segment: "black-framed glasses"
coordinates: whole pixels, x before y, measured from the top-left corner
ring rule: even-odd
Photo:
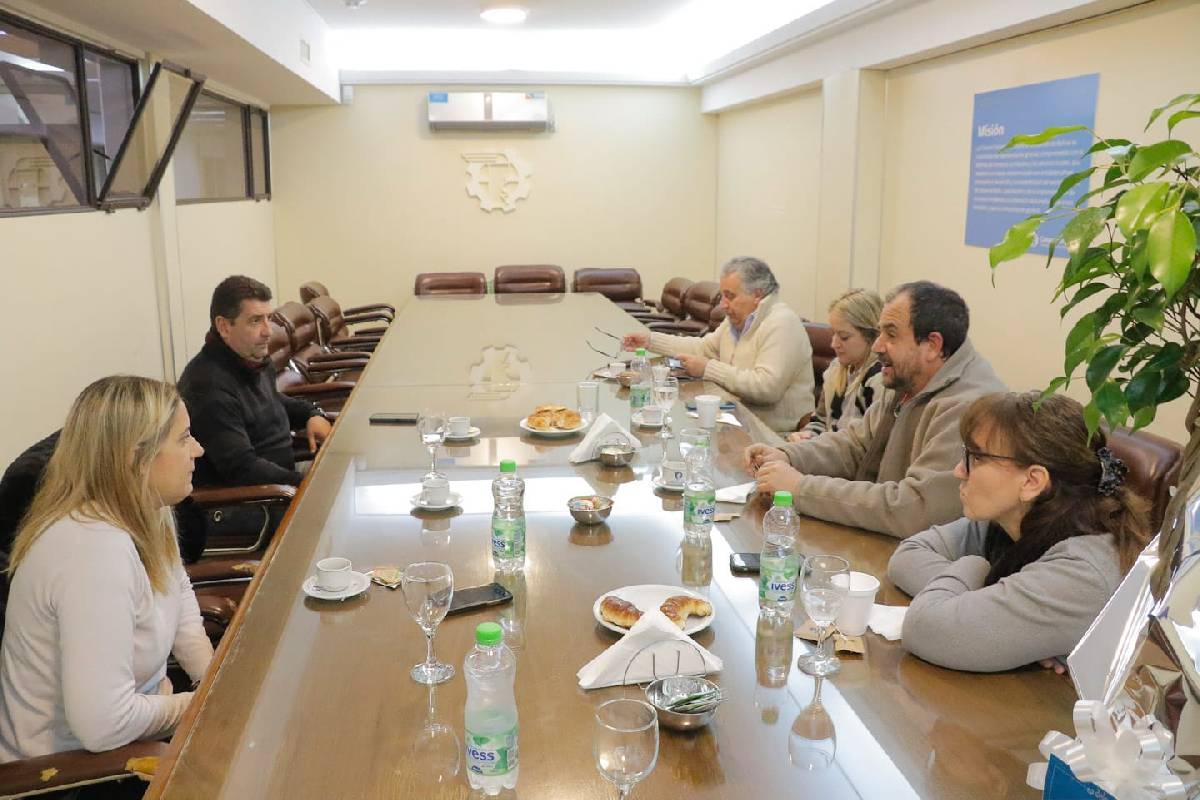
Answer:
[[[1013,457],[990,453],[983,451],[973,450],[964,444],[961,453],[961,457],[967,476],[970,475],[973,460],[985,459],[1006,460],[1019,464],[1019,459]]]
[[[585,344],[593,351],[604,356],[611,361],[619,358],[620,354],[619,352],[611,353],[605,351],[595,346],[589,341],[585,339]]]

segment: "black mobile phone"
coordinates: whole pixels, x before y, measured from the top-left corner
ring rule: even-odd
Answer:
[[[414,412],[379,412],[370,415],[369,420],[370,424],[375,425],[415,425],[418,420],[419,414]]]
[[[728,411],[732,411],[736,409],[736,404],[732,401],[724,401],[719,406],[720,410]],[[697,407],[694,400],[688,400],[685,404],[686,409],[689,411],[696,411]]]
[[[731,553],[729,561],[730,567],[730,571],[735,574],[755,574],[760,572],[760,554],[749,552],[736,553]]]
[[[512,600],[512,594],[500,584],[494,582],[487,585],[470,587],[454,591],[448,614],[453,614],[484,607],[501,604]]]

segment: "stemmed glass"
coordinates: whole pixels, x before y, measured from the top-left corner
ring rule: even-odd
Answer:
[[[788,743],[789,759],[795,767],[811,772],[819,771],[829,767],[833,762],[836,755],[836,732],[833,720],[821,702],[820,693],[824,678],[816,677],[814,695],[809,705],[800,710],[792,725]]]
[[[831,645],[826,653],[826,639],[848,593],[849,581],[849,566],[846,560],[837,556],[817,555],[806,558],[800,570],[800,583],[804,608],[818,630],[817,649],[812,653],[799,659],[797,667],[810,676],[825,676],[835,674],[840,668],[840,662],[832,651]]]
[[[602,703],[596,710],[593,749],[596,765],[601,774],[616,786],[620,800],[628,798],[633,787],[652,772],[657,760],[659,741],[658,721],[655,709],[646,702],[628,698],[619,698]]]
[[[670,413],[675,403],[679,393],[679,383],[676,377],[667,376],[663,379],[655,382],[653,389],[653,403],[662,410],[663,418],[663,427],[660,435],[665,439],[670,435]]]
[[[438,684],[448,680],[456,673],[453,666],[436,660],[433,653],[433,640],[438,626],[447,614],[453,594],[453,576],[450,566],[439,562],[418,562],[410,565],[402,572],[401,587],[410,613],[427,637],[427,654],[424,662],[413,667],[410,674],[416,682],[427,685]]]
[[[427,477],[438,475],[436,464],[436,458],[437,450],[444,442],[447,429],[447,418],[443,412],[426,410],[420,416],[418,420],[418,431],[422,442],[428,449],[431,461],[430,469]]]
[[[427,713],[424,725],[412,742],[412,763],[422,767],[417,776],[418,783],[423,791],[431,793],[438,787],[449,784],[460,774],[462,759],[462,745],[453,727],[438,718],[435,702],[435,688],[430,684],[429,691]]]

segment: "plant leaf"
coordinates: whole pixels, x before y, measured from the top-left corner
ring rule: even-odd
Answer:
[[[1156,169],[1166,166],[1182,156],[1193,152],[1189,144],[1179,140],[1166,140],[1139,149],[1130,162],[1128,176],[1131,181],[1140,181]]]
[[[1124,388],[1124,396],[1129,409],[1134,412],[1149,405],[1155,404],[1162,380],[1162,372],[1144,369],[1131,378]]]
[[[1184,360],[1186,353],[1182,345],[1175,342],[1167,342],[1147,364],[1145,368],[1166,372],[1170,369],[1180,370]]]
[[[1143,324],[1148,326],[1156,331],[1161,331],[1164,324],[1164,313],[1162,308],[1152,307],[1140,307],[1132,310],[1131,314],[1134,319]]]
[[[1079,290],[1072,298],[1060,311],[1060,317],[1064,317],[1077,305],[1084,300],[1100,292],[1111,288],[1104,283],[1089,283]]]
[[[1172,114],[1168,121],[1168,136],[1174,127],[1181,122],[1187,119],[1196,118],[1200,117],[1200,111],[1196,111],[1185,109]]]
[[[1088,179],[1098,167],[1089,167],[1089,168],[1072,174],[1063,179],[1055,193],[1047,203],[1048,208],[1054,207],[1059,200],[1076,185]]]
[[[1185,283],[1196,257],[1196,232],[1188,218],[1180,211],[1162,213],[1151,226],[1147,247],[1147,253],[1151,273],[1162,285],[1168,299],[1172,298]]]
[[[1164,378],[1157,399],[1157,404],[1162,405],[1183,395],[1189,390],[1190,383],[1188,374],[1181,370],[1175,369],[1164,373]]]
[[[1187,102],[1194,103],[1200,100],[1200,94],[1186,93],[1178,96],[1167,103],[1153,110],[1151,114],[1144,130],[1147,130],[1162,113],[1168,109],[1183,102]]]
[[[1115,218],[1120,229],[1126,238],[1132,237],[1135,232],[1146,225],[1148,218],[1161,211],[1164,206],[1169,184],[1162,182],[1156,182],[1135,187],[1123,193],[1117,203]]]
[[[1047,387],[1043,391],[1040,399],[1042,400],[1056,393],[1061,388],[1069,383],[1069,379],[1064,376],[1060,376],[1053,379]]]
[[[1129,414],[1124,395],[1117,384],[1111,381],[1106,381],[1095,394],[1094,400],[1099,411],[1112,427],[1117,427],[1123,425]]]
[[[1035,214],[1009,228],[1002,242],[989,249],[989,262],[993,269],[1003,262],[1015,259],[1026,252],[1034,243],[1036,230],[1044,218],[1043,214]]]
[[[1083,414],[1089,437],[1089,442],[1098,430],[1100,417],[1100,412],[1097,405],[1094,397],[1084,408]]]
[[[1140,409],[1133,414],[1133,429],[1135,431],[1148,425],[1153,421],[1156,415],[1157,405],[1150,405]]]
[[[1035,145],[1044,143],[1059,136],[1078,131],[1087,130],[1087,126],[1080,125],[1061,127],[1050,127],[1037,134],[1018,134],[1000,149],[1006,150],[1018,145]]]
[[[1124,345],[1117,344],[1103,347],[1090,358],[1085,375],[1088,387],[1095,393],[1107,382],[1110,374],[1127,349]]]
[[[1117,138],[1115,139],[1100,139],[1087,150],[1085,154],[1092,154],[1110,149],[1116,147],[1126,147],[1133,143],[1129,140]]]
[[[1100,206],[1083,209],[1074,218],[1069,221],[1063,229],[1061,237],[1067,245],[1069,252],[1073,255],[1088,247],[1096,236],[1103,228],[1111,213],[1111,209],[1106,206]]]

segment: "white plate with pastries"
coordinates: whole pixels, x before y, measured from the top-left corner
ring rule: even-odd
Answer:
[[[560,438],[574,435],[586,429],[589,426],[580,419],[578,412],[568,409],[564,406],[539,406],[532,415],[520,420],[519,425],[522,429],[534,435],[552,438]],[[534,414],[541,418],[541,426],[535,426],[531,424],[531,418]],[[559,424],[564,417],[577,422],[577,424],[566,426]]]
[[[619,625],[604,618],[601,606],[606,597],[614,596],[634,606],[639,611],[644,613],[650,609],[658,609],[668,598],[679,597],[688,597],[700,602],[692,604],[692,612],[686,616],[682,631],[689,635],[693,635],[709,627],[715,617],[715,608],[701,595],[693,591],[677,586],[650,584],[644,584],[624,587],[607,592],[596,599],[593,608],[593,616],[599,624],[612,631],[621,634],[627,633],[637,619],[631,618],[624,620],[629,622],[628,626]],[[702,616],[696,613],[700,604],[706,605],[708,613]]]

